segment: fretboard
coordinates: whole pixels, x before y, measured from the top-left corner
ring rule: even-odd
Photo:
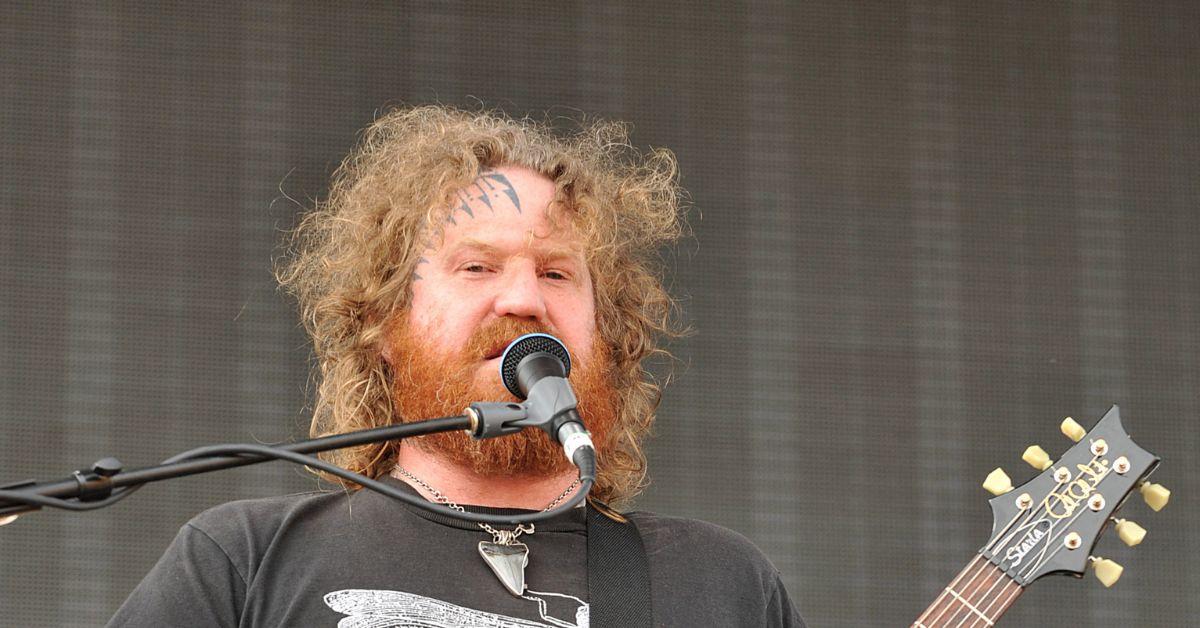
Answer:
[[[978,628],[992,626],[1025,589],[981,555],[977,556],[957,575],[930,606],[912,624],[912,628],[938,628],[945,627]]]

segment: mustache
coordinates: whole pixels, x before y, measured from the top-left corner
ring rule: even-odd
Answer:
[[[544,333],[553,335],[552,331],[546,326],[531,320],[508,317],[498,319],[476,329],[469,338],[463,351],[463,356],[468,359],[490,359],[499,356],[513,340],[523,335],[531,333]]]

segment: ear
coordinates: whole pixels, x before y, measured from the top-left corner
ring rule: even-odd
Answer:
[[[381,354],[382,358],[389,367],[394,366],[391,343],[386,339],[382,342]]]
[[[393,344],[392,339],[394,330],[393,327],[396,323],[393,319],[383,326],[382,335],[376,343],[379,349],[381,357],[388,366],[393,366],[394,362]],[[369,320],[373,322],[377,318],[374,316],[369,316]]]

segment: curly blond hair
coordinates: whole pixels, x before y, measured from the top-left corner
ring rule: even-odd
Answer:
[[[275,271],[279,284],[298,299],[307,332],[311,335],[319,369],[317,394],[311,428],[313,437],[389,425],[399,421],[391,397],[392,377],[380,351],[393,315],[406,309],[415,267],[429,232],[445,222],[455,194],[485,170],[505,165],[526,167],[547,177],[556,184],[557,196],[584,240],[594,287],[597,333],[612,355],[614,370],[612,382],[623,399],[612,448],[601,456],[593,497],[616,505],[629,500],[644,487],[646,462],[641,443],[652,424],[661,389],[642,364],[648,357],[667,354],[661,343],[680,334],[674,302],[662,285],[658,248],[678,240],[684,227],[676,161],[670,151],[659,149],[644,154],[631,147],[625,125],[601,121],[577,122],[570,133],[556,132],[549,123],[515,118],[493,111],[465,111],[441,105],[392,110],[367,128],[359,144],[334,173],[328,197],[303,217]],[[395,464],[395,446],[375,444],[326,453],[326,460],[373,478],[387,474]]]

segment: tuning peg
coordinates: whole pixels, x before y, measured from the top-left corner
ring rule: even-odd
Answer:
[[[1042,471],[1050,467],[1052,463],[1048,454],[1039,445],[1032,445],[1025,450],[1022,456],[1022,459],[1037,470]]]
[[[1169,500],[1171,492],[1162,485],[1153,483],[1145,482],[1140,487],[1140,491],[1146,503],[1156,512],[1161,511],[1167,504]]]
[[[1086,433],[1085,429],[1071,417],[1067,417],[1061,422],[1060,429],[1063,434],[1075,442],[1079,442]]]
[[[1105,587],[1110,587],[1118,581],[1121,576],[1123,571],[1123,567],[1114,561],[1098,557],[1089,557],[1096,576]]]
[[[1002,468],[995,468],[987,477],[982,485],[984,489],[997,496],[1011,491],[1013,487],[1011,480]]]
[[[1116,526],[1116,530],[1120,539],[1129,547],[1133,547],[1141,543],[1146,534],[1146,530],[1135,522],[1124,519],[1115,519]]]

